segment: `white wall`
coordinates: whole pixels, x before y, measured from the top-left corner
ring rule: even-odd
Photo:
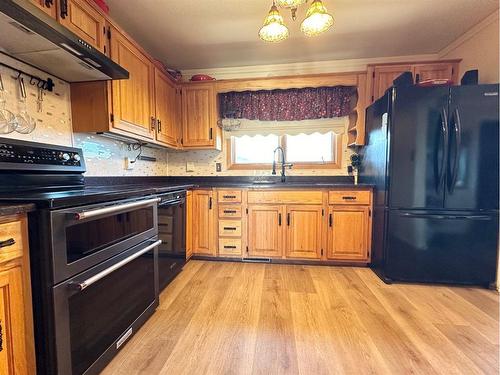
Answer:
[[[461,58],[459,77],[461,78],[464,72],[473,69],[478,69],[480,83],[499,83],[499,77],[499,12],[497,11],[468,31],[439,53],[440,58],[445,59]]]

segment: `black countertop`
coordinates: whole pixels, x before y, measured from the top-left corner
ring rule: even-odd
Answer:
[[[31,203],[9,204],[4,204],[0,203],[0,216],[6,216],[11,215],[22,214],[30,212],[35,210],[36,206],[35,205]]]

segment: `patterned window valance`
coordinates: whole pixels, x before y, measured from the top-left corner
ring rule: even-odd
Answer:
[[[242,118],[251,120],[270,121],[295,121],[348,116],[356,106],[357,98],[357,88],[350,86],[338,86],[334,87],[305,88],[297,89],[285,89],[237,92],[219,93],[219,102],[221,118]]]

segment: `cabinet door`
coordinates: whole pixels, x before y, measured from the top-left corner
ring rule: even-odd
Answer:
[[[321,257],[322,237],[322,205],[288,205],[286,209],[287,239],[286,246],[286,256],[296,258],[308,258],[317,259]]]
[[[24,374],[28,374],[25,340],[26,331],[25,326],[25,318],[23,292],[22,285],[23,285],[22,270],[21,266],[17,266],[4,271],[0,271],[0,373],[5,375]]]
[[[327,258],[335,260],[367,261],[369,248],[369,230],[370,224],[369,207],[363,206],[334,206],[329,208],[329,232]]]
[[[249,256],[262,257],[279,257],[282,255],[283,241],[284,215],[284,206],[278,205],[248,205],[248,252]]]
[[[61,0],[59,7],[59,12],[58,19],[60,23],[78,36],[83,40],[102,52],[104,52],[105,37],[106,33],[105,28],[105,18],[85,0]]]
[[[192,191],[188,191],[186,197],[186,259],[191,258],[193,250],[192,246],[193,224],[193,195]]]
[[[30,2],[37,6],[42,10],[56,20],[57,16],[57,2],[56,0],[52,0],[52,3],[45,0],[30,0]]]
[[[454,68],[453,64],[449,63],[437,63],[435,64],[418,64],[414,66],[414,73],[415,81],[418,82],[430,79],[454,79]]]
[[[154,116],[154,71],[153,66],[149,59],[124,36],[117,29],[112,29],[111,37],[111,56],[113,60],[123,67],[129,72],[130,76],[128,80],[116,80],[112,81],[113,110],[114,119],[113,127],[137,135],[149,138],[154,138],[155,131]]]
[[[173,147],[177,147],[176,110],[176,89],[167,77],[162,72],[155,68],[155,80],[154,84],[155,88],[155,108],[157,127],[156,139],[161,142]]]
[[[211,255],[216,255],[215,251],[216,247],[214,241],[215,231],[214,220],[215,222],[212,191],[208,190],[197,190],[193,192],[192,224],[192,250],[194,254]]]
[[[216,97],[213,84],[203,84],[193,84],[183,87],[182,96],[183,135],[183,147],[209,147],[214,145],[216,114]]]
[[[377,100],[378,98],[382,97],[387,89],[393,85],[393,80],[403,73],[408,71],[412,72],[412,66],[408,64],[409,65],[398,65],[382,66],[378,66],[374,68],[373,87],[373,100]]]

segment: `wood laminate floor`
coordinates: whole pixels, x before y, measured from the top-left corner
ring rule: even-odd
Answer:
[[[412,285],[385,285],[367,268],[308,266],[190,261],[179,277],[161,294],[161,304],[158,310],[104,371],[104,375],[133,374],[263,374],[268,375],[285,374],[499,374],[499,297],[496,292],[483,289]]]

